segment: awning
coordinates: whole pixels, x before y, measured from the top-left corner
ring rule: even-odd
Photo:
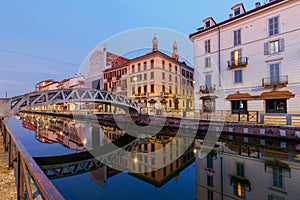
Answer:
[[[205,100],[210,100],[218,98],[217,96],[213,95],[206,95],[208,96],[204,96],[200,97],[200,99]]]
[[[262,99],[285,99],[294,98],[295,96],[295,94],[293,94],[289,91],[272,91],[270,92],[263,92],[260,96],[259,98]]]
[[[150,104],[153,104],[157,102],[156,100],[152,99],[148,101]]]
[[[257,96],[251,96],[250,94],[246,93],[234,93],[236,94],[231,94],[227,96],[226,100],[231,100],[229,101],[236,100],[253,100],[257,98]]]

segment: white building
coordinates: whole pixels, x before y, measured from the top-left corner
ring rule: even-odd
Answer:
[[[300,1],[296,0],[268,0],[265,4],[256,3],[254,9],[246,11],[242,3],[236,5],[231,8],[231,13],[228,20],[217,23],[210,17],[204,20],[204,26],[194,33],[190,35],[190,39],[194,42],[194,53],[195,77],[196,83],[195,87],[198,103],[195,101],[195,107],[205,112],[213,112],[224,109],[229,112],[234,113],[252,111],[258,111],[261,113],[299,113],[300,97],[300,87],[299,83],[300,72],[299,68],[300,58],[299,54],[300,50],[299,40],[300,30]]]

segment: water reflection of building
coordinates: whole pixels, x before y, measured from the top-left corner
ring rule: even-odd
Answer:
[[[196,186],[197,200],[206,199],[210,200],[215,199],[238,199],[242,198],[247,199],[264,199],[273,200],[298,199],[300,192],[297,192],[297,187],[300,182],[300,175],[299,171],[300,163],[296,162],[297,154],[293,152],[282,151],[284,149],[270,149],[238,145],[233,143],[219,143],[205,158],[199,158],[199,154],[200,150],[198,150],[196,158]],[[202,141],[198,140],[196,143],[199,149]]]
[[[136,157],[131,157],[129,156],[120,158],[114,163],[130,172],[129,174],[135,177],[151,184],[157,187],[161,187],[170,180],[175,177],[177,181],[179,178],[179,173],[193,162],[194,162],[194,156],[193,145],[188,148],[184,145],[188,143],[186,142],[186,138],[176,138],[165,136],[156,136],[148,139],[146,143],[140,145],[132,151],[136,153]]]

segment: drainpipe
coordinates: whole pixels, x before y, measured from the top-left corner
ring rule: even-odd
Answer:
[[[221,39],[220,32],[220,28],[218,25],[218,62],[219,78],[219,87],[221,87]]]

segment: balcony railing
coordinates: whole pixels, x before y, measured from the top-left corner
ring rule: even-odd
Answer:
[[[137,97],[148,97],[148,93],[146,92],[142,93],[135,93],[134,96]]]
[[[246,57],[242,57],[244,58],[240,58],[236,60],[232,60],[228,61],[228,68],[232,69],[233,68],[242,67],[246,67],[248,64],[248,58]]]
[[[215,84],[210,86],[204,85],[200,86],[199,92],[200,91],[201,93],[205,93],[205,94],[213,92],[216,90],[216,85]]]
[[[165,92],[161,92],[161,95],[159,96],[164,97],[173,97],[176,95],[171,93]]]
[[[286,75],[282,76],[276,76],[265,78],[262,79],[262,86],[266,88],[271,87],[286,87],[286,86],[288,83],[288,76]]]

